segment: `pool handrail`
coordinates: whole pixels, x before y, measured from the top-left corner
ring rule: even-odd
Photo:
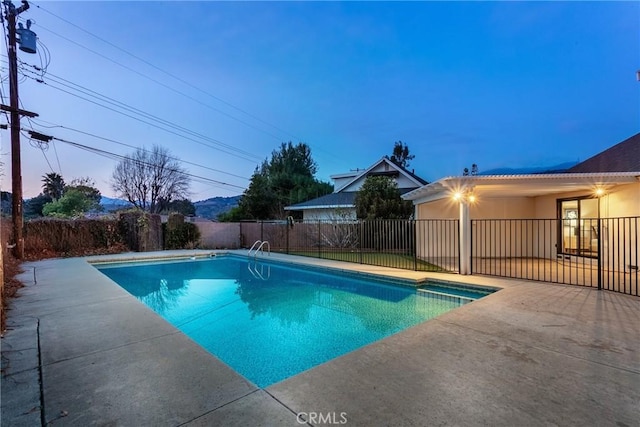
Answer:
[[[255,249],[254,255],[254,259],[257,256],[258,252],[262,252],[264,255],[264,247],[266,244],[268,252],[268,255],[270,255],[270,246],[269,242],[265,240],[266,241],[257,240],[252,246],[249,250],[247,255],[251,257],[251,252]],[[257,249],[256,245],[258,245]]]

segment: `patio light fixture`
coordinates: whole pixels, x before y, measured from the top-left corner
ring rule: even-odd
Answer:
[[[452,193],[452,198],[454,201],[463,202],[474,203],[478,200],[474,193],[472,189],[465,189],[463,190],[457,190]]]

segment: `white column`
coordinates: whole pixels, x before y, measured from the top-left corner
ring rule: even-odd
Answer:
[[[469,210],[469,205],[467,200],[464,198],[460,200],[460,237],[459,235],[460,243],[460,274],[466,275],[471,273],[471,224]]]

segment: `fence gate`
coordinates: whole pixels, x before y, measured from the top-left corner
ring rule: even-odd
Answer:
[[[640,216],[619,218],[584,219],[567,233],[564,220],[552,219],[530,219],[472,220],[471,263],[472,273],[593,287],[633,295],[640,297],[638,235]]]

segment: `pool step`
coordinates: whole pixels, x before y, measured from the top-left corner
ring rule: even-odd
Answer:
[[[473,298],[466,295],[463,295],[456,291],[456,289],[451,289],[451,291],[447,290],[446,292],[428,289],[429,288],[418,288],[417,291],[424,294],[435,295],[442,297],[454,298],[464,300],[467,302],[475,301],[478,298]]]

